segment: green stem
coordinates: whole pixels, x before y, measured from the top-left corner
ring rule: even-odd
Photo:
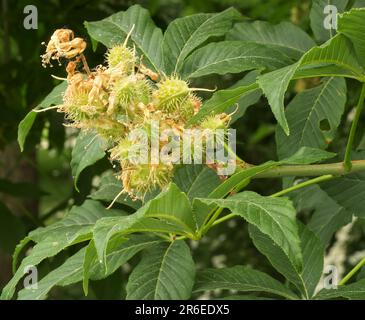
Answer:
[[[165,240],[170,241],[170,237],[160,233],[155,233],[155,235]]]
[[[246,164],[245,163],[245,161],[240,158],[227,144],[228,143],[224,142],[224,147],[226,151],[230,154],[240,163]]]
[[[279,197],[286,194],[299,189],[315,184],[325,181],[330,180],[335,178],[335,176],[331,175],[326,175],[318,177],[305,181],[301,183],[299,183],[281,191],[271,195],[271,197]]]
[[[278,178],[288,176],[307,176],[305,177],[315,176],[330,175],[339,176],[344,175],[349,173],[344,167],[342,162],[338,163],[327,164],[309,165],[285,165],[273,168],[262,173],[260,173],[252,178]],[[365,171],[365,160],[358,160],[352,162],[352,168],[351,173]]]
[[[221,218],[216,220],[212,225],[213,226],[215,226],[221,223],[231,219],[237,216],[237,215],[232,213],[230,214],[229,214]]]
[[[340,281],[339,285],[345,285],[365,264],[365,258],[363,258],[346,276]]]
[[[209,221],[203,228],[201,232],[201,234],[205,234],[213,225],[216,220],[219,216],[223,210],[223,207],[219,207],[214,213]]]
[[[356,108],[355,116],[353,120],[348,140],[344,159],[344,166],[347,171],[350,171],[352,167],[351,158],[351,153],[353,146],[354,141],[357,128],[361,113],[363,109],[365,97],[365,82],[363,85],[357,107]]]

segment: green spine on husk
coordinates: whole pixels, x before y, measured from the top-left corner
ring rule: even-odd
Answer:
[[[136,57],[134,51],[128,48],[123,45],[118,45],[109,49],[109,50],[106,56],[108,65],[111,68],[115,68],[119,69],[122,73],[126,75],[130,75],[134,73],[134,71],[136,64]]]

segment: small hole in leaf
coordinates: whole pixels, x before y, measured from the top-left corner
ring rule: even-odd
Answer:
[[[322,132],[323,131],[330,131],[331,129],[331,127],[329,121],[326,119],[324,119],[320,121],[319,126]]]

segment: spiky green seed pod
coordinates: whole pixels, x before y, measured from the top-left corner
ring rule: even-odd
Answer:
[[[188,100],[183,103],[180,107],[178,111],[180,116],[186,121],[190,119],[194,114],[194,106],[193,101],[190,97]]]
[[[125,126],[120,123],[117,121],[108,118],[104,116],[101,116],[96,119],[89,120],[90,126],[90,128],[95,128],[98,133],[108,141],[114,143],[119,140],[121,136],[125,135]]]
[[[95,79],[89,78],[85,78],[81,73],[76,73],[68,79],[68,86],[63,96],[63,104],[60,108],[61,111],[66,113],[66,118],[75,122],[80,127],[86,127],[81,122],[91,119],[95,119],[99,117],[99,115],[105,111],[105,103],[107,103],[107,94],[104,90],[100,90],[99,86],[95,86]]]
[[[132,169],[128,169],[122,172],[122,177],[124,189],[131,195],[143,199],[148,192],[152,191],[156,188],[162,188],[166,186],[171,180],[173,175],[173,165],[161,164],[156,165],[148,164],[137,165]]]
[[[88,96],[89,92],[85,90],[72,90],[72,93],[70,89],[70,91],[66,91],[64,98],[64,100],[65,104],[69,105],[73,105],[78,106],[87,105],[88,101]]]
[[[136,57],[134,52],[130,49],[123,45],[118,45],[109,49],[109,50],[106,55],[108,66],[111,68],[118,68],[122,73],[126,75],[130,75],[134,73],[134,69],[136,64]]]
[[[213,115],[207,117],[200,123],[199,127],[203,129],[215,130],[219,129],[223,129],[227,128],[230,118],[230,116],[224,113],[223,114]]]
[[[88,108],[88,97],[89,91],[81,86],[77,87],[68,87],[64,95],[64,103],[62,106],[61,110],[66,113],[66,118],[74,122],[78,122],[92,118],[95,114],[95,108]]]
[[[114,115],[127,113],[134,112],[136,107],[140,103],[147,104],[150,99],[151,89],[149,84],[147,80],[142,79],[138,79],[134,76],[130,76],[119,81],[115,83],[112,91],[113,101],[113,106],[108,110],[108,114],[114,113]]]
[[[187,82],[179,79],[173,78],[168,78],[157,85],[159,87],[153,93],[153,102],[157,109],[161,110],[165,113],[174,113],[179,110],[180,107],[187,102],[188,102],[191,97],[189,89]]]
[[[130,139],[124,138],[117,142],[117,144],[114,148],[110,150],[111,159],[120,162],[126,161],[127,160],[129,155],[129,151],[133,145],[133,143]]]

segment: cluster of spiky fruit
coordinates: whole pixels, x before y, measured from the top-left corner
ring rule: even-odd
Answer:
[[[186,82],[176,77],[169,77],[157,74],[145,67],[136,54],[135,50],[127,47],[128,36],[126,41],[109,49],[106,55],[107,66],[99,66],[91,71],[87,65],[86,60],[82,53],[85,47],[80,48],[80,55],[76,56],[76,60],[70,61],[66,69],[68,75],[66,79],[68,86],[64,94],[63,104],[58,106],[58,110],[65,113],[68,120],[68,125],[87,130],[95,130],[110,143],[110,154],[111,160],[119,163],[121,170],[120,178],[123,183],[124,190],[133,198],[143,198],[146,193],[158,187],[162,188],[171,181],[173,175],[174,163],[152,163],[150,157],[145,164],[136,164],[128,158],[129,150],[139,142],[130,138],[128,134],[135,129],[143,129],[148,132],[150,124],[154,121],[159,123],[160,129],[171,129],[179,135],[183,134],[187,121],[199,111],[201,104],[200,100]],[[226,114],[209,117],[197,126],[206,129],[214,129],[225,127],[229,120]],[[57,49],[61,42],[63,48],[62,57],[68,56],[64,49],[68,47],[64,41],[73,39],[64,38],[56,39],[52,37],[55,44],[51,46],[58,60]],[[85,73],[77,71],[77,66],[81,61],[84,65]],[[46,52],[44,60],[52,58],[52,53]],[[160,141],[160,149],[169,141]],[[75,53],[75,47],[69,48]],[[66,30],[64,34],[72,34]],[[58,29],[57,34],[62,34]]]

